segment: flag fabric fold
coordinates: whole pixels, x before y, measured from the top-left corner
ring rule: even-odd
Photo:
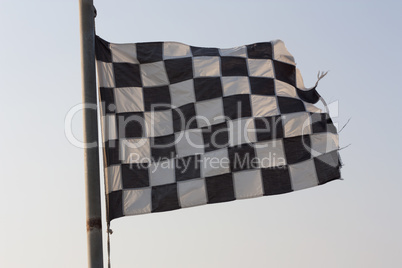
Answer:
[[[99,89],[106,189],[108,208],[108,221],[124,216],[166,211],[201,205],[290,192],[315,186],[340,178],[340,166],[338,136],[337,131],[329,115],[313,105],[321,98],[315,87],[306,89],[292,56],[280,40],[225,49],[196,47],[174,42],[154,42],[148,43],[112,44],[96,36],[96,53]]]

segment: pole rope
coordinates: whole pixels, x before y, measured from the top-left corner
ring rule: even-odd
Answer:
[[[111,262],[110,243],[110,235],[114,233],[113,232],[110,228],[109,214],[108,207],[108,198],[107,191],[106,178],[107,174],[104,173],[103,179],[105,192],[104,191],[105,197],[105,202],[106,210],[105,210],[107,225],[107,231],[106,229],[107,235],[107,260],[108,268],[111,268]],[[94,16],[94,34],[96,37],[96,26],[95,19],[97,16],[97,11],[95,6],[93,6]],[[105,165],[106,160],[105,157],[104,148],[102,148],[103,156],[103,168]],[[101,102],[100,95],[98,95],[98,104],[99,106]]]

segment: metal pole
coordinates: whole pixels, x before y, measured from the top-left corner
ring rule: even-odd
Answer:
[[[99,156],[98,144],[92,148],[84,148],[85,172],[86,200],[86,215],[88,262],[88,267],[93,268],[103,268],[103,262],[102,231],[101,210],[100,187]],[[82,65],[82,88],[83,104],[97,104],[96,87],[95,58],[95,37],[94,24],[95,10],[93,4],[93,0],[79,0],[80,10],[81,53]],[[83,109],[84,133],[84,142],[87,144],[93,142],[98,142],[97,109]]]

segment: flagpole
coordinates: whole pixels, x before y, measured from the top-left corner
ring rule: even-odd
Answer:
[[[84,144],[96,142],[96,146],[92,146],[84,149],[85,173],[86,199],[86,220],[87,236],[88,268],[103,268],[103,262],[102,226],[101,215],[100,182],[99,161],[98,135],[97,116],[97,109],[89,108],[83,109],[84,133]],[[93,0],[79,0],[80,18],[81,51],[82,71],[82,93],[84,105],[93,105],[97,103],[96,88],[95,57],[95,35],[94,24],[95,10],[93,4]]]

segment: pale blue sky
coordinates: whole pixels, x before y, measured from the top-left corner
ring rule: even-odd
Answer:
[[[314,85],[318,70],[331,70],[320,83],[318,90],[329,103],[334,101],[339,113],[333,119],[342,127],[350,117],[350,122],[340,135],[341,146],[352,145],[340,152],[345,165],[341,172],[345,180],[332,182],[322,186],[288,194],[198,207],[169,212],[122,218],[112,222],[112,267],[195,267],[262,267],[349,268],[402,267],[402,180],[400,170],[402,142],[400,120],[401,113],[402,41],[402,5],[400,1],[304,1],[149,1],[97,0],[95,4],[98,11],[96,22],[98,35],[111,42],[176,41],[198,46],[229,47],[281,38],[295,58],[307,86]],[[0,9],[0,66],[1,100],[0,111],[1,133],[0,175],[1,183],[0,208],[1,214],[0,267],[86,267],[85,193],[84,188],[83,151],[70,144],[64,134],[64,120],[68,111],[81,101],[81,88],[78,1],[21,1],[1,0]],[[77,114],[72,128],[78,137],[82,136],[81,116]]]

